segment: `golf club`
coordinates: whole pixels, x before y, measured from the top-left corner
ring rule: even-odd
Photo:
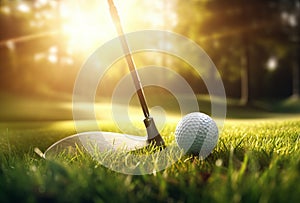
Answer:
[[[117,10],[114,4],[113,0],[108,0],[108,3],[112,19],[117,31],[118,35],[126,60],[136,91],[137,95],[145,117],[144,122],[147,132],[147,136],[137,136],[118,133],[110,132],[96,131],[84,132],[69,136],[58,141],[52,145],[43,153],[39,150],[35,150],[37,154],[44,158],[51,157],[63,152],[69,154],[74,154],[79,150],[83,150],[87,151],[91,154],[102,151],[122,149],[124,151],[134,151],[145,147],[150,145],[155,146],[164,147],[165,145],[164,141],[158,131],[154,121],[149,112],[143,89],[135,64],[122,28],[120,18],[118,14]]]
[[[162,138],[157,129],[153,119],[150,115],[147,104],[144,94],[143,88],[137,71],[127,42],[122,28],[120,19],[116,8],[113,2],[113,0],[108,0],[108,3],[110,7],[110,12],[120,40],[130,72],[134,83],[139,100],[140,103],[145,117],[144,122],[145,126],[146,126],[148,138],[147,141],[150,142],[155,141],[154,145],[155,144],[159,146],[164,145],[164,142]]]

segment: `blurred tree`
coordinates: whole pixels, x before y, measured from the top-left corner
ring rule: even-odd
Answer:
[[[268,96],[269,97],[287,96],[288,94],[299,95],[299,40],[299,0],[254,0],[250,1],[242,0],[199,0],[147,1],[133,0],[125,3],[120,1],[119,9],[126,32],[143,29],[155,28],[173,30],[190,38],[196,42],[205,50],[215,63],[222,77],[228,96],[241,98],[241,104],[245,104],[250,100]],[[113,34],[103,40],[109,40],[115,33],[108,14],[106,2],[93,0],[88,3],[81,2],[80,9],[73,12],[74,3],[70,0],[59,1],[62,3],[68,1],[70,5],[60,8],[58,1],[41,1],[3,0],[0,4],[0,60],[1,84],[2,88],[19,88],[32,92],[32,88],[43,89],[54,89],[72,92],[72,88],[77,72],[85,58],[98,46],[102,43],[93,41],[92,46],[86,48],[85,42],[111,32]],[[159,63],[164,66],[171,66],[190,82],[193,89],[198,93],[207,93],[203,83],[199,86],[199,78],[195,78],[190,66],[170,57],[146,54],[148,56],[136,57],[137,64],[154,64]],[[56,35],[62,27],[67,28],[72,27],[69,31],[72,37],[74,47],[68,47],[71,36]],[[127,69],[123,67],[111,72],[110,79],[116,83],[122,71]],[[220,80],[213,71],[202,74],[203,76],[214,80]],[[266,67],[269,59],[277,60],[277,66]],[[99,30],[88,30],[89,27],[93,27],[100,26]],[[293,89],[290,83],[292,76],[293,72]],[[109,24],[112,27],[105,27],[105,23]],[[90,15],[93,11],[98,15]],[[291,61],[291,53],[295,55]],[[64,14],[59,13],[65,8]],[[98,2],[104,3],[99,7]],[[95,23],[88,27],[88,23]],[[87,31],[81,34],[81,30]],[[98,7],[101,11],[99,16]]]
[[[292,97],[298,99],[299,97],[300,81],[299,83],[300,77],[300,67],[299,63],[300,45],[300,1],[298,0],[281,0],[281,16],[284,30],[286,33],[291,43],[291,49],[292,55],[291,53],[292,62],[291,66],[292,66],[293,81],[292,86],[293,86],[292,91]]]
[[[220,72],[226,89],[229,96],[240,96],[241,100],[241,104],[247,104],[249,100],[256,98],[264,94],[262,86],[267,72],[265,68],[265,64],[270,55],[276,55],[275,51],[283,49],[282,42],[277,38],[281,38],[279,25],[280,21],[280,14],[278,8],[278,2],[274,0],[259,1],[259,0],[248,1],[232,0],[225,1],[217,0],[206,1],[202,0],[191,0],[187,1],[178,1],[177,10],[179,16],[176,31],[183,34],[200,44],[213,60]]]

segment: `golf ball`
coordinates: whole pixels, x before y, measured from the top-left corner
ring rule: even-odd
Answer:
[[[203,159],[207,157],[212,151],[216,145],[218,140],[218,129],[216,124],[213,119],[209,116],[203,113],[197,112],[192,113],[188,114],[181,119],[177,125],[175,132],[175,139],[179,147],[183,149],[185,153],[200,155],[198,156]]]

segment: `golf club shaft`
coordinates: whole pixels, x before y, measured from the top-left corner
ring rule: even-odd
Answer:
[[[145,117],[144,122],[144,123],[146,127],[148,137],[147,138],[147,142],[149,143],[153,143],[157,146],[165,146],[163,138],[161,136],[158,131],[154,121],[152,117],[150,117],[150,115],[144,94],[142,85],[131,54],[127,41],[122,28],[120,19],[116,8],[113,2],[113,0],[108,0],[108,3],[110,8],[110,12],[115,26],[121,43],[130,72],[134,83],[139,100]]]
[[[138,73],[136,69],[135,64],[133,59],[125,36],[122,28],[120,19],[116,8],[113,2],[113,0],[108,0],[108,3],[110,7],[110,12],[119,37],[128,66],[135,86],[140,103],[145,117],[149,119],[150,116],[148,108],[144,94],[143,89]]]

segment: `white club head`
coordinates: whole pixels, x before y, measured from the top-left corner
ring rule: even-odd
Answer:
[[[125,134],[110,132],[94,131],[89,132],[85,132],[72,135],[62,139],[57,142],[53,144],[41,155],[45,158],[56,156],[61,153],[68,154],[75,154],[79,150],[87,151],[89,154],[93,155],[98,152],[113,151],[119,150],[126,151],[132,151],[143,148],[148,145],[147,137],[129,135]]]

